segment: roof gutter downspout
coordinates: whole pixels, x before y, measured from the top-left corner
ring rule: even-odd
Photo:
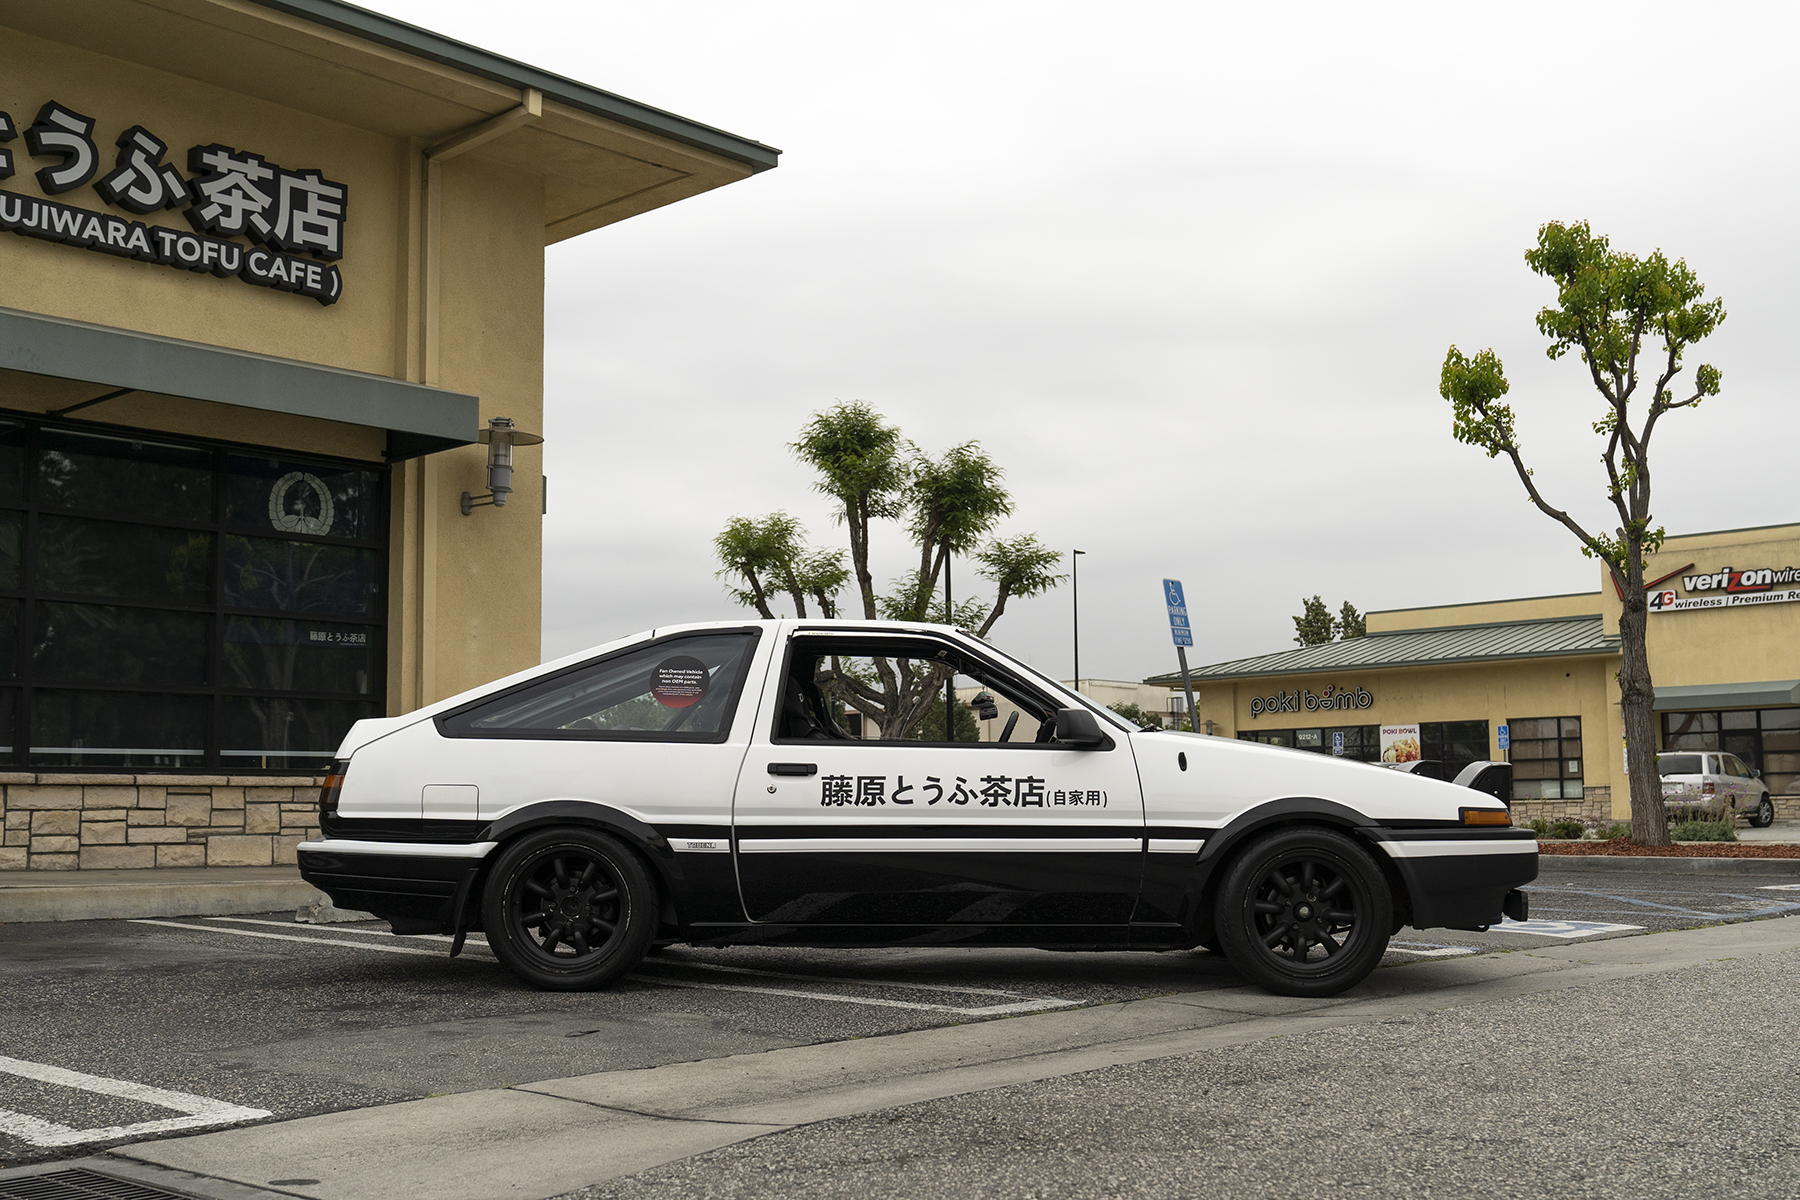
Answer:
[[[543,94],[538,88],[524,87],[517,106],[466,128],[422,149],[417,278],[420,323],[417,371],[427,386],[440,386],[442,338],[441,253],[442,198],[441,164],[541,118],[543,111]],[[398,669],[394,674],[411,684],[412,696],[400,696],[400,711],[409,711],[437,700],[434,645],[436,634],[436,558],[439,506],[435,502],[439,469],[436,455],[428,455],[409,466],[402,503],[416,515],[415,553],[407,564],[414,586],[410,617],[416,622],[418,640],[410,680]]]

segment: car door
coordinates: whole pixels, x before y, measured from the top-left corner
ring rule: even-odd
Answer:
[[[1036,739],[1040,720],[1072,700],[1007,671],[968,646],[941,635],[879,636],[798,631],[770,674],[759,720],[734,797],[734,845],[743,904],[752,921],[808,925],[1127,926],[1141,881],[1143,820],[1141,793],[1128,736],[1114,728],[1103,747],[1084,749]],[[885,658],[892,667],[944,656],[1028,713],[1007,741],[931,742],[882,738],[867,719],[868,738],[849,737],[822,685],[817,685],[816,664]]]

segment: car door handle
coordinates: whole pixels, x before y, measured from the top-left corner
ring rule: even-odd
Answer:
[[[817,773],[817,765],[812,763],[795,763],[773,762],[768,765],[768,773],[777,776],[811,776]]]

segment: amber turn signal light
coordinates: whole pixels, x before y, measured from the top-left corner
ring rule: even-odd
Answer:
[[[1463,808],[1459,810],[1462,824],[1466,826],[1508,826],[1512,825],[1510,813],[1507,809]]]
[[[322,815],[336,813],[345,777],[343,765],[334,763],[334,771],[325,777],[320,790],[320,811]]]

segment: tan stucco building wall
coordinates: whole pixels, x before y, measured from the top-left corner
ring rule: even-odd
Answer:
[[[1498,726],[1518,719],[1579,716],[1582,724],[1585,815],[1629,817],[1618,682],[1619,651],[1610,651],[1518,660],[1375,668],[1347,668],[1311,673],[1254,673],[1196,684],[1200,720],[1214,720],[1217,734],[1234,737],[1261,730],[1486,720],[1492,759],[1505,757],[1498,745]],[[1661,711],[1784,711],[1800,700],[1800,582],[1773,585],[1761,595],[1780,595],[1794,588],[1796,601],[1662,611],[1650,614],[1646,644]],[[1731,570],[1800,568],[1800,524],[1672,536],[1646,563],[1646,581],[1675,576],[1650,590],[1682,600],[1726,593],[1686,586],[1684,580]],[[1608,636],[1617,637],[1621,603],[1608,572],[1598,566],[1599,588],[1593,592],[1368,613],[1369,634],[1458,628],[1598,615]],[[1253,712],[1253,705],[1282,693],[1323,692],[1362,689],[1374,698],[1371,706],[1348,710]],[[1789,792],[1790,770],[1800,770],[1800,755],[1788,755],[1784,733],[1768,756],[1777,790]],[[1780,809],[1800,816],[1800,801],[1789,800]],[[1697,694],[1661,698],[1672,687]],[[1770,700],[1785,687],[1793,700]]]

